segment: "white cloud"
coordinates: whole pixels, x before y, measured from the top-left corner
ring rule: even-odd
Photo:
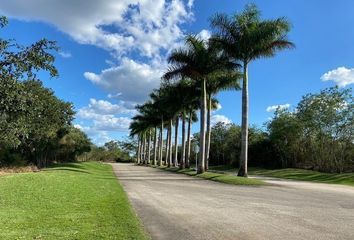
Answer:
[[[223,115],[220,115],[216,114],[218,115],[213,115],[211,118],[211,125],[214,125],[220,122],[227,124],[229,124],[233,122],[230,119]]]
[[[108,114],[134,114],[135,112],[135,110],[127,109],[124,105],[124,103],[118,104],[112,104],[111,102],[104,100],[97,100],[93,98],[91,98],[88,107],[86,107],[79,110],[91,110],[96,113],[99,114],[107,115]]]
[[[76,117],[81,120],[85,120],[85,124],[76,124],[75,126],[88,134],[93,140],[97,145],[107,140],[109,136],[109,132],[124,132],[128,131],[131,121],[130,116],[122,116],[122,114],[127,114],[131,115],[136,113],[136,110],[129,109],[124,106],[125,105],[124,101],[118,104],[112,104],[111,102],[104,100],[97,100],[92,98],[87,106],[82,108],[77,111]]]
[[[93,143],[98,144],[96,145],[101,146],[105,143],[111,140],[112,140],[107,131],[99,131],[90,127],[81,125],[82,124],[75,124],[74,127],[75,127],[86,133]]]
[[[160,82],[160,77],[162,76],[163,72],[161,64],[158,66],[153,66],[143,63],[139,63],[131,59],[123,58],[121,64],[121,65],[103,70],[101,73],[97,74],[90,72],[84,72],[85,79],[86,78],[96,85],[102,88],[106,91],[111,93],[109,97],[117,96],[117,92],[119,94],[119,98],[125,101],[130,102],[136,102],[140,103],[145,101],[147,99],[148,95],[153,89],[158,87]]]
[[[287,103],[287,104],[276,105],[268,106],[266,109],[267,112],[273,112],[279,109],[280,110],[284,110],[289,108],[290,106],[291,105]]]
[[[198,33],[197,36],[201,39],[205,41],[207,41],[211,36],[211,32],[205,29],[204,29]]]
[[[120,97],[122,93],[110,94],[110,92],[107,96],[107,98],[112,99],[119,98],[119,95]]]
[[[66,51],[59,51],[58,53],[61,57],[66,58],[71,58],[72,56],[72,54],[70,52]]]
[[[193,21],[193,0],[107,0],[103,1],[97,0],[78,0],[72,1],[50,0],[46,1],[38,0],[25,1],[21,0],[0,0],[0,12],[12,17],[29,21],[40,21],[52,24],[60,30],[70,36],[76,41],[83,44],[91,44],[107,50],[115,57],[114,61],[107,61],[111,68],[103,69],[101,73],[85,72],[84,77],[105,90],[112,95],[121,94],[120,99],[133,104],[145,101],[149,92],[159,86],[160,78],[166,66],[165,56],[172,49],[183,44],[185,34],[181,28],[182,23]],[[139,55],[140,62],[127,58],[132,53]],[[206,29],[199,34],[204,37],[210,34]]]
[[[190,8],[192,8],[193,4],[194,4],[194,0],[188,0],[187,6]]]
[[[328,72],[321,76],[321,80],[324,81],[333,81],[340,87],[344,87],[346,86],[354,83],[354,68],[349,69],[345,67],[339,67],[339,68],[332,70]]]
[[[90,44],[114,51],[118,56],[133,50],[138,50],[142,55],[150,57],[158,55],[161,49],[166,49],[183,36],[183,32],[178,25],[191,20],[193,15],[191,9],[194,1],[189,1],[185,3],[181,0],[174,0],[170,1],[160,0],[149,1],[143,0],[77,0],[73,1],[51,0],[46,1],[40,0],[22,1],[24,0],[2,0],[0,3],[0,9],[3,14],[20,19],[31,21],[33,20],[46,22],[55,26],[63,32],[68,34],[76,41],[83,44]]]
[[[111,115],[102,115],[100,119],[97,119],[97,117],[94,121],[94,126],[96,130],[103,131],[127,131],[129,128],[130,124],[132,120],[128,117],[118,117]]]

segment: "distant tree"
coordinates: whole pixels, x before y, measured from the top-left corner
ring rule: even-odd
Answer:
[[[269,133],[270,142],[274,148],[276,155],[275,159],[279,159],[281,167],[295,167],[306,168],[328,172],[335,172],[354,171],[354,110],[353,97],[351,93],[352,89],[341,89],[335,87],[322,90],[319,94],[309,94],[305,95],[296,107],[296,111],[292,112],[285,110],[278,110],[271,121],[267,125]]]
[[[60,137],[59,144],[58,155],[60,155],[55,158],[58,160],[63,160],[64,162],[69,161],[74,161],[78,159],[78,157],[85,153],[89,152],[91,149],[92,144],[90,140],[84,132],[83,132],[79,129],[72,126],[69,126],[66,130],[66,131],[65,135],[61,138]]]

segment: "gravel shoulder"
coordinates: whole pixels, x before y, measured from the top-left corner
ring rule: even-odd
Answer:
[[[181,174],[172,173],[153,168],[126,164],[116,163],[112,166],[120,182],[123,186],[135,210],[153,239],[166,239],[171,240],[178,239],[270,239],[274,240],[293,239],[354,239],[354,188],[343,186],[274,179],[262,179],[273,184],[272,186],[234,186],[200,179]]]

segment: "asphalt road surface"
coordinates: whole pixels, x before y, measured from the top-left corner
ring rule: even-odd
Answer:
[[[152,239],[175,240],[203,239],[242,240],[254,239],[287,240],[297,239],[306,240],[317,239],[322,240],[333,239],[338,240],[345,239],[354,240],[354,187],[293,181],[277,181],[273,179],[264,179],[276,185],[258,187],[229,185],[205,180],[148,167],[117,163],[112,165],[117,176],[124,188],[134,208]]]

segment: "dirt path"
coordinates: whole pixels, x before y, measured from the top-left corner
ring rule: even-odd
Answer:
[[[153,239],[179,240],[198,239],[270,239],[274,240],[293,239],[343,239],[354,240],[354,190],[346,187],[342,190],[333,186],[321,187],[315,183],[310,186],[303,187],[281,185],[262,187],[236,186],[213,182],[151,168],[118,163],[112,165],[132,204],[147,230],[151,235]]]

